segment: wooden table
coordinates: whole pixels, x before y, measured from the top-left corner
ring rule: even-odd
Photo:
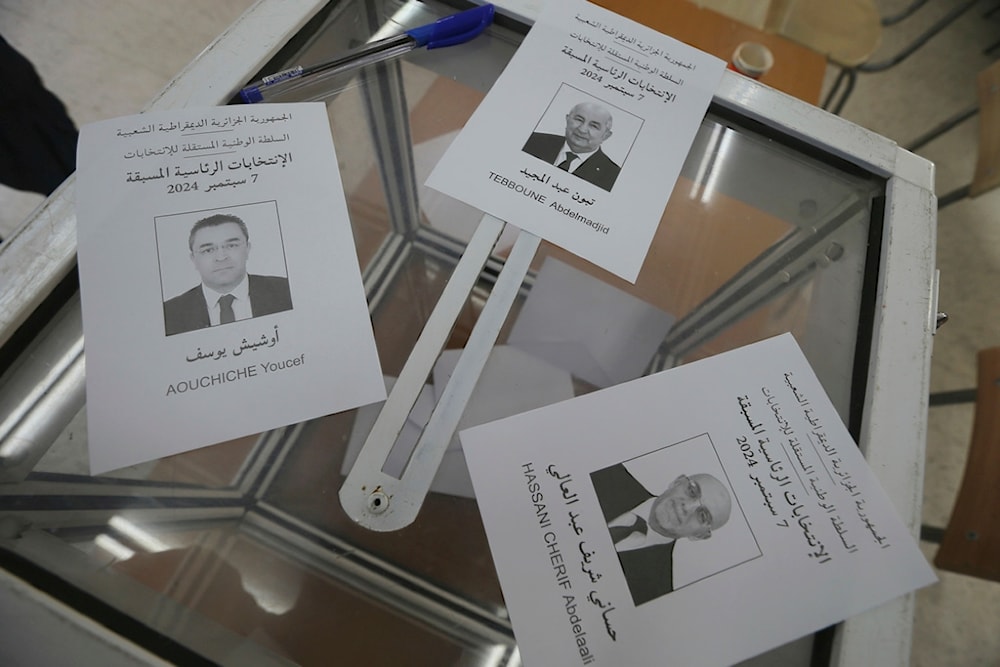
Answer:
[[[658,0],[654,2],[635,3],[628,0],[595,0],[595,3],[695,47],[728,61],[737,45],[745,41],[757,42],[765,45],[774,53],[775,63],[772,69],[760,79],[761,82],[812,104],[819,103],[827,59],[823,55],[778,35],[767,33],[711,10],[701,8],[686,0]]]

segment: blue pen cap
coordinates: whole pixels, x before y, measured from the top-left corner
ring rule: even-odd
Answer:
[[[252,85],[244,88],[240,91],[240,95],[244,102],[248,104],[257,103],[263,101],[263,96],[258,86]]]
[[[480,34],[492,22],[495,10],[493,4],[485,5],[442,18],[435,22],[406,31],[406,33],[416,41],[418,47],[425,46],[429,49],[444,47],[460,44],[470,40]]]

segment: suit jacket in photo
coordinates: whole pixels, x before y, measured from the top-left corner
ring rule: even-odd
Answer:
[[[166,336],[210,327],[210,322],[208,306],[200,283],[193,288],[163,303],[166,331]],[[287,279],[276,276],[263,276],[249,274],[248,278],[249,282],[249,294],[252,316],[258,317],[288,310],[293,308]]]
[[[672,555],[676,541],[617,553],[624,575],[634,602],[637,606],[673,591],[672,578],[673,574]],[[617,464],[590,474],[606,524],[657,495],[650,492],[632,476],[622,464]]]
[[[620,171],[620,167],[598,148],[595,152],[575,168],[571,173],[607,191],[611,191]],[[549,163],[554,163],[565,141],[565,137],[561,135],[555,135],[535,132],[531,135],[522,150]]]

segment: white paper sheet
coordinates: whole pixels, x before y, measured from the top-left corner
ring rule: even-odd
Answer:
[[[832,624],[935,580],[933,573],[858,450],[790,333],[737,350],[460,433],[461,439],[521,655],[526,665],[726,665],[742,660]],[[648,518],[648,497],[657,497],[662,529],[676,540],[653,531],[632,534],[616,548],[609,525],[628,515],[631,507]],[[698,482],[695,492],[681,474]]]
[[[459,430],[574,397],[572,379],[568,373],[509,346],[496,346],[492,351],[458,426]],[[410,456],[463,351],[455,349],[442,351],[433,371],[433,385],[425,385],[403,427],[385,463],[384,472],[401,477]],[[456,433],[448,446],[431,486],[433,492],[469,498],[475,497],[464,454]],[[368,406],[358,411],[349,441],[341,471],[345,476],[349,473],[378,415],[380,406]],[[386,387],[389,392],[397,379],[386,377]]]
[[[551,257],[547,257],[538,273],[534,284],[508,338],[508,344],[549,362],[600,388],[640,377],[675,320],[673,316],[582,271]]]
[[[186,109],[113,119],[83,126],[79,144],[77,180],[78,240],[87,367],[87,406],[91,471],[95,474],[385,399],[385,393],[325,107],[321,103]],[[233,321],[226,321],[217,295],[233,289]]]
[[[497,345],[493,348],[458,425],[457,430],[502,418],[573,397],[573,385],[571,376],[563,370],[510,346]],[[441,489],[445,492],[466,497],[474,497],[474,492],[457,433],[450,442],[435,481],[452,480]],[[439,401],[463,350],[444,350],[433,370],[435,400]]]
[[[577,0],[548,0],[541,15],[498,80],[430,176],[427,185],[552,242],[634,283],[679,172],[726,65],[723,61],[602,8]],[[564,142],[577,152],[566,171],[560,169]]]

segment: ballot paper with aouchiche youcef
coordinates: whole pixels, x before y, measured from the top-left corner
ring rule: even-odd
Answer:
[[[96,474],[385,399],[385,392],[326,110],[323,104],[285,104],[174,110],[110,119],[81,128],[76,186],[79,260],[85,340],[88,435],[91,472]]]

